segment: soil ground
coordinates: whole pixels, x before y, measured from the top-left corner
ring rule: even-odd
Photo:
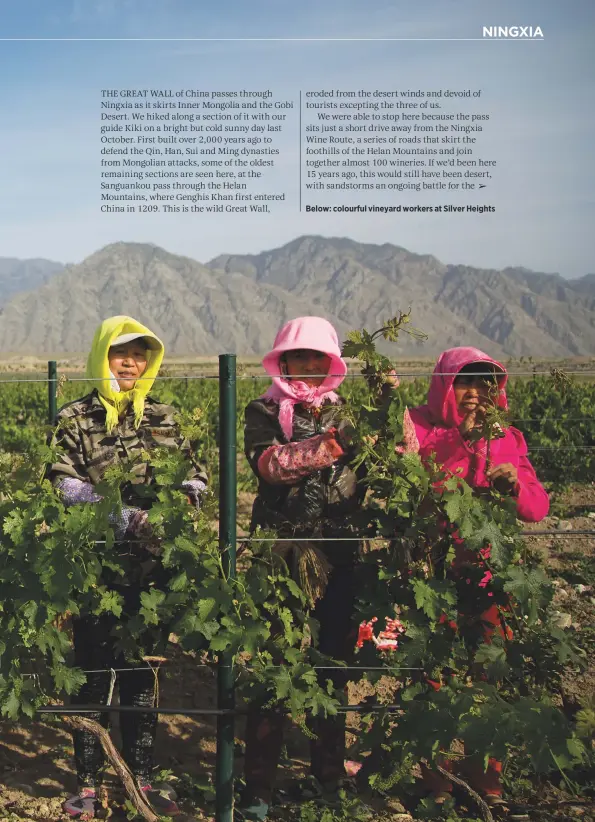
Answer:
[[[593,535],[573,536],[566,530],[595,530],[595,486],[582,486],[553,497],[553,515],[528,529],[549,532],[529,538],[528,543],[546,556],[557,585],[556,606],[571,631],[582,632],[592,650],[589,669],[580,675],[571,670],[564,688],[572,702],[595,692],[595,585],[595,539]],[[25,725],[2,722],[0,736],[0,820],[48,822],[69,819],[60,810],[60,803],[75,787],[71,739],[57,719]],[[213,820],[212,783],[215,767],[215,719],[209,716],[195,718],[163,716],[160,723],[156,751],[157,766],[175,775],[173,785],[178,792],[185,812],[181,822]],[[159,703],[165,707],[214,708],[216,703],[216,669],[172,646],[171,656],[163,671]],[[537,822],[572,820],[595,821],[594,804],[576,798],[552,785],[546,785],[527,798],[531,819]],[[299,729],[293,728],[287,735],[286,750],[279,781],[280,789],[286,788],[307,773],[308,742]],[[414,819],[396,802],[372,807],[378,822]],[[122,794],[115,776],[108,773],[107,784],[115,820],[126,819],[125,814],[114,806]],[[236,728],[237,745],[236,770],[241,775],[242,721],[238,720]],[[364,683],[350,689],[350,703],[358,703],[370,690]],[[296,818],[297,808],[280,807],[279,818]],[[250,504],[250,495],[242,494],[238,511],[245,516]],[[469,807],[468,815],[460,808],[461,818],[477,820],[476,811]],[[117,717],[113,715],[114,739],[118,742]],[[352,715],[347,724],[352,728],[358,719]],[[384,686],[389,690],[393,683],[387,681]]]
[[[29,373],[47,375],[47,363],[50,358],[56,361],[59,373],[78,375],[85,371],[87,354],[54,353],[45,358],[36,355],[0,353],[0,373],[6,377]],[[218,367],[218,355],[197,355],[193,356],[166,356],[161,375],[169,374],[186,373],[216,374]],[[506,364],[510,374],[531,372],[534,368],[540,371],[547,371],[551,367],[566,369],[590,371],[593,366],[594,358],[583,357],[558,360],[534,360],[530,361],[509,359]],[[436,359],[409,359],[405,356],[399,358],[399,373],[404,375],[417,371],[432,372]],[[238,373],[264,373],[260,357],[247,357],[237,356]],[[350,369],[359,369],[357,361],[347,360]]]

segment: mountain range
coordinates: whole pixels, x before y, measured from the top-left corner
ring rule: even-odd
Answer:
[[[33,290],[47,282],[52,276],[64,268],[63,264],[43,259],[36,259],[22,260],[14,258],[0,258],[0,306],[7,301],[15,294],[24,291]]]
[[[395,350],[420,359],[433,356],[446,347],[464,344],[486,349],[495,356],[553,358],[592,356],[595,351],[595,273],[573,280],[520,268],[493,270],[446,264],[429,255],[418,255],[392,244],[373,245],[342,238],[303,236],[275,249],[254,255],[222,255],[205,263],[170,253],[152,244],[118,242],[102,248],[77,265],[63,265],[49,261],[0,258],[0,353],[20,352],[45,356],[86,352],[98,322],[113,314],[130,314],[150,327],[165,341],[169,355],[208,355],[229,351],[245,356],[264,354],[282,323],[293,317],[316,313],[330,319],[342,337],[350,330],[364,327],[373,332],[397,312],[412,309],[411,323],[429,336],[424,343],[404,335]]]

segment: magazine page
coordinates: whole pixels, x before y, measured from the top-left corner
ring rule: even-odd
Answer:
[[[202,4],[181,0],[25,0],[5,4],[0,37],[0,362],[0,713],[0,819],[107,818],[250,820],[560,820],[593,813],[595,546],[595,308],[593,115],[595,8],[590,0],[562,4],[500,0],[272,2]]]

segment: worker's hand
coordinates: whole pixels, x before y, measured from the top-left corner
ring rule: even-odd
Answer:
[[[127,531],[127,535],[137,539],[150,539],[153,534],[153,528],[148,519],[148,512],[144,510],[140,510],[134,514],[130,521]]]
[[[517,489],[518,483],[518,475],[517,468],[510,463],[502,463],[490,469],[486,474],[487,477],[496,490],[503,494],[511,494]]]
[[[469,438],[473,430],[481,427],[485,418],[486,409],[483,405],[479,404],[469,411],[459,426],[459,431],[464,438]]]

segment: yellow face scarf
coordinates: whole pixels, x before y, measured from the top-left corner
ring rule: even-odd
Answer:
[[[118,424],[120,415],[131,402],[134,409],[134,424],[137,429],[143,417],[145,399],[152,387],[162,362],[164,354],[164,345],[149,329],[129,316],[115,316],[105,320],[96,331],[87,362],[87,377],[94,380],[94,386],[98,391],[100,400],[106,410],[106,426],[109,434]],[[114,390],[114,383],[109,366],[108,353],[113,340],[122,335],[132,333],[142,335],[148,345],[146,370],[131,391],[122,391]]]

